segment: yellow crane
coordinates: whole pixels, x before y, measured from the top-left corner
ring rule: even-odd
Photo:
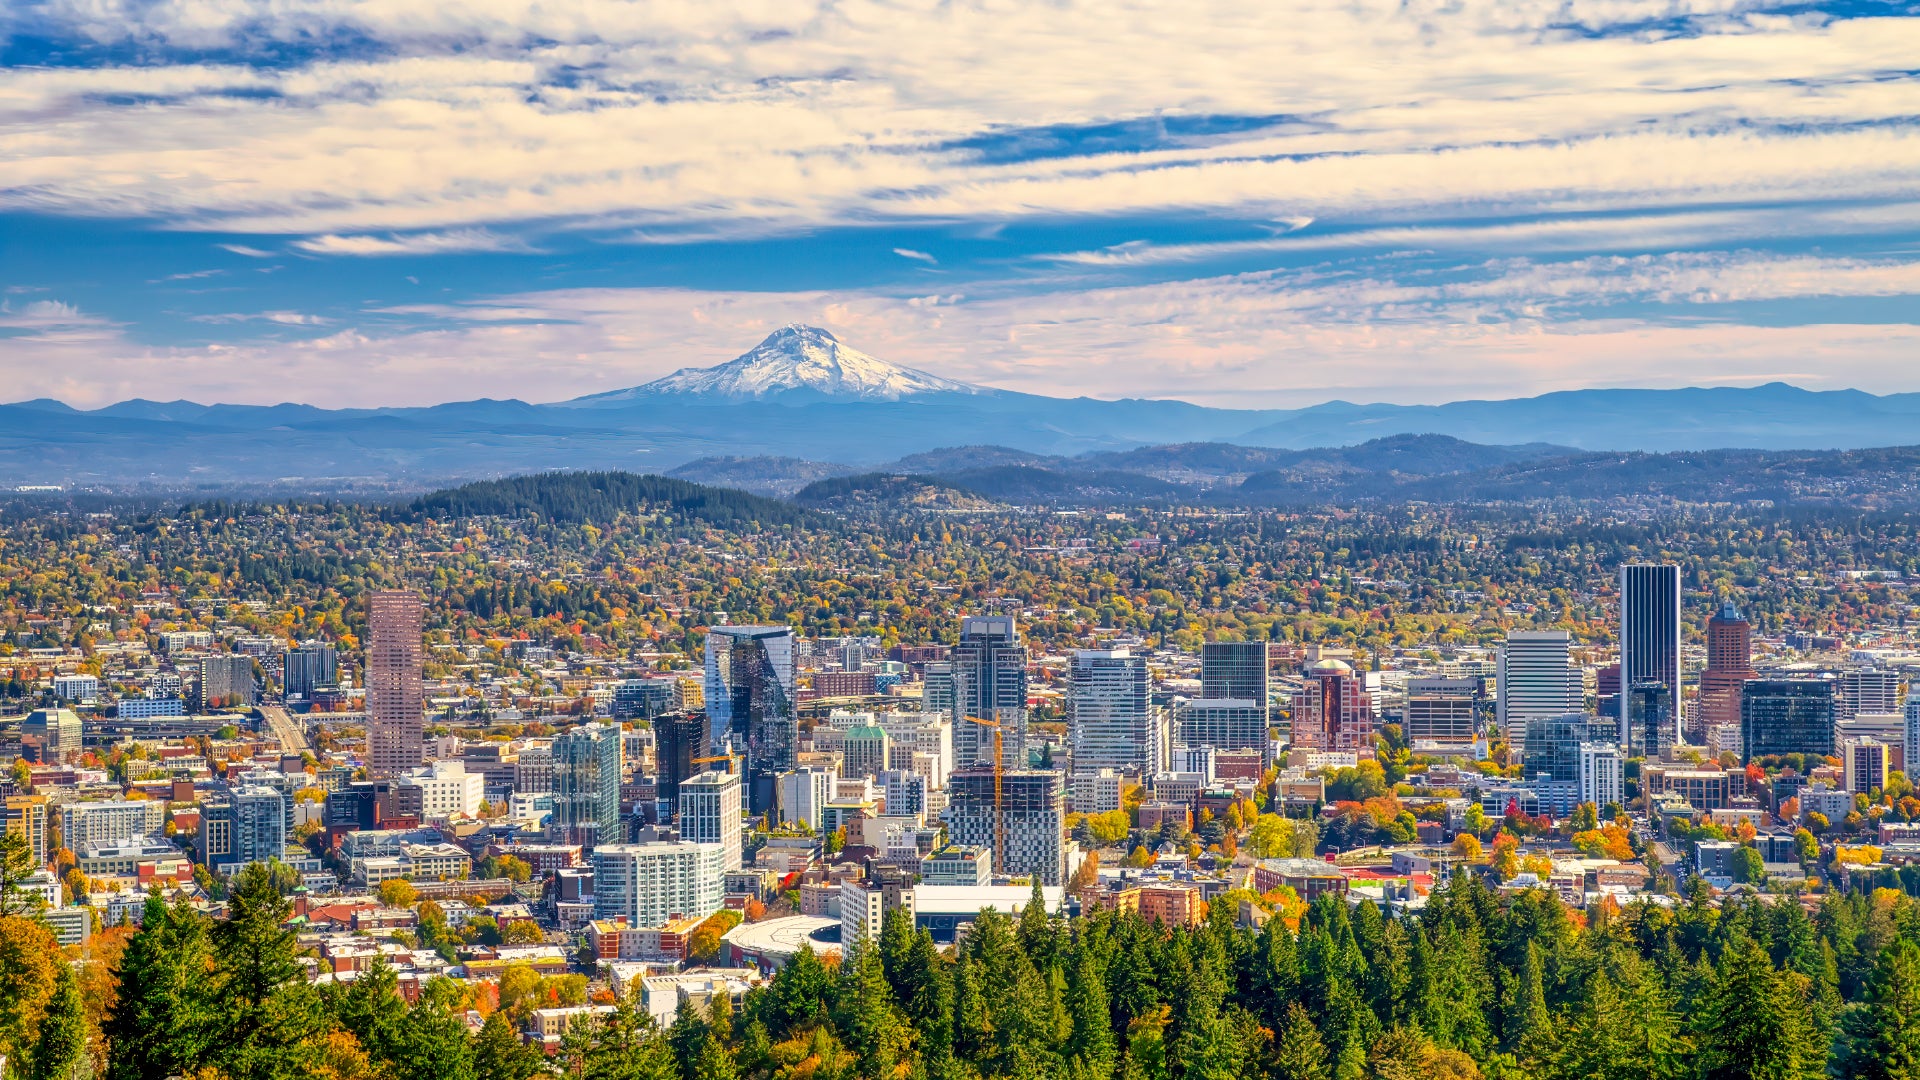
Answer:
[[[702,765],[722,761],[727,762],[727,770],[730,775],[735,771],[734,763],[739,755],[731,754],[697,757],[691,759],[691,763],[695,765]]]
[[[1005,828],[1002,792],[1003,774],[1002,741],[1002,724],[998,721],[967,715],[967,721],[992,729],[993,753],[994,852],[994,873],[1005,873]]]

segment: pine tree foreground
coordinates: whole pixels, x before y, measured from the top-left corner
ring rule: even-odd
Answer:
[[[230,920],[218,922],[154,898],[120,958],[105,1017],[88,1016],[73,965],[30,963],[31,918],[0,916],[0,1009],[11,1077],[85,1076],[88,1050],[104,1044],[108,1080],[276,1080],[296,1077],[329,1080],[527,1080],[546,1075],[613,1080],[962,1080],[985,1078],[1085,1080],[1806,1080],[1833,1075],[1920,1080],[1920,903],[1901,894],[1827,895],[1811,915],[1795,900],[1735,899],[1717,907],[1698,891],[1678,906],[1575,913],[1542,890],[1500,897],[1464,874],[1438,888],[1420,914],[1400,918],[1324,896],[1291,927],[1276,918],[1257,931],[1235,926],[1223,904],[1200,927],[1170,929],[1111,911],[1073,919],[984,914],[958,948],[940,948],[896,911],[878,941],[844,958],[805,951],[737,1006],[723,998],[662,1028],[630,1000],[570,1029],[553,1056],[522,1045],[509,1012],[454,980],[430,982],[410,1005],[380,964],[345,986],[311,986],[284,925],[289,909],[263,873],[235,877]],[[485,1000],[486,1023],[470,1034],[466,1014]]]

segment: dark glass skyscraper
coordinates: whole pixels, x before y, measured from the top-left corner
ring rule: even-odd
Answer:
[[[590,723],[568,731],[553,742],[552,753],[554,767],[553,810],[548,822],[549,834],[559,842],[592,847],[601,842],[618,842],[624,839],[620,826],[620,789],[622,777],[623,741],[619,725]]]
[[[1631,757],[1655,758],[1679,742],[1673,697],[1666,684],[1657,680],[1649,679],[1632,684],[1624,693],[1627,739],[1626,754]]]
[[[669,713],[654,718],[652,723],[656,742],[656,798],[671,805],[677,805],[679,784],[699,771],[692,759],[705,755],[708,736],[707,719],[700,713]]]
[[[1683,700],[1681,666],[1681,593],[1680,570],[1676,564],[1624,564],[1620,571],[1620,622],[1621,686],[1624,692],[1649,681],[1665,684],[1675,708]],[[1622,692],[1620,720],[1624,729],[1631,721],[1630,694]]]
[[[1744,683],[1742,693],[1742,736],[1745,759],[1792,753],[1827,755],[1834,753],[1835,688],[1831,679],[1753,679]]]
[[[787,626],[717,626],[710,629],[706,643],[705,696],[712,753],[745,752],[745,772],[750,811],[756,815],[773,811],[778,775],[795,767],[798,747],[798,728],[793,631]]]

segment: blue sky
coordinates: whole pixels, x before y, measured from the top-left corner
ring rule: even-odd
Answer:
[[[1672,0],[1343,3],[675,3],[480,0],[453,10],[396,0],[24,0],[0,10],[0,399],[50,396],[90,406],[130,397],[342,405],[416,404],[484,396],[561,400],[728,359],[790,320],[822,324],[865,352],[941,375],[1042,394],[1177,397],[1209,404],[1288,406],[1336,398],[1420,403],[1591,386],[1721,385],[1766,382],[1920,391],[1920,8],[1908,3],[1821,5]]]

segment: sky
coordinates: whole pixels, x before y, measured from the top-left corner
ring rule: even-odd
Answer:
[[[1211,405],[1289,407],[1335,399],[1413,403],[1522,396],[1583,386],[1795,385],[1920,392],[1920,3],[1785,4],[1736,0],[1181,0],[1177,2],[514,0],[15,0],[0,6],[0,401],[50,397],[89,407],[129,398],[345,406],[413,405],[486,397],[552,402],[727,361],[785,322],[810,322],[883,359],[974,383],[1058,396],[1179,398]]]

